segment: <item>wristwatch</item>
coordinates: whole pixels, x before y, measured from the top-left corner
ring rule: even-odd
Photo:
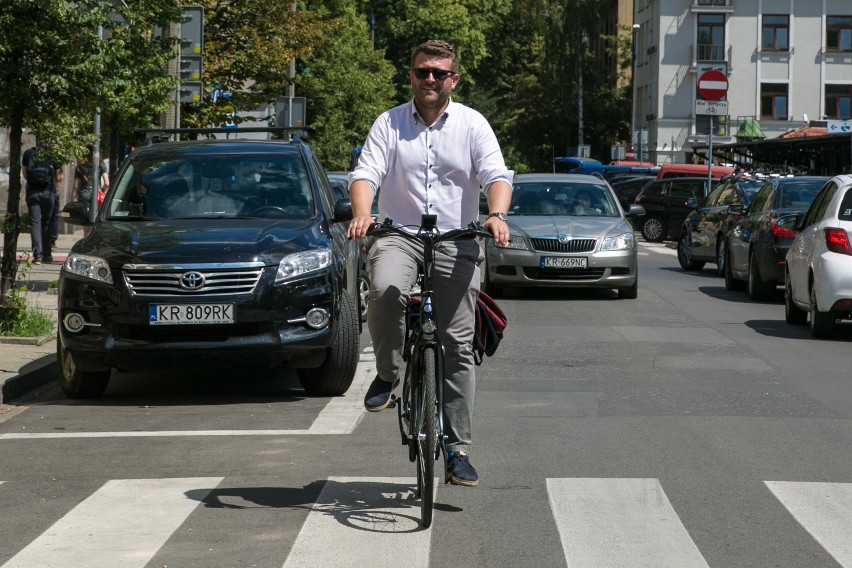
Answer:
[[[496,213],[491,213],[486,217],[489,218],[496,217],[502,221],[507,222],[508,220],[507,215],[501,212],[494,212]]]

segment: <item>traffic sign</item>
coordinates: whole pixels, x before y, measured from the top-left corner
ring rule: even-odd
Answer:
[[[847,120],[843,121],[828,121],[827,125],[827,129],[829,133],[848,133],[852,132],[852,120]]]
[[[711,101],[716,101],[720,100],[727,94],[728,86],[728,80],[723,72],[716,70],[710,70],[703,73],[698,79],[697,89],[699,94],[705,99]]]
[[[728,114],[728,101],[702,100],[699,99],[695,101],[695,115],[704,115],[723,116]]]

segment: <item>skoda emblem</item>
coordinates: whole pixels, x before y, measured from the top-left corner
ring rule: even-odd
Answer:
[[[199,272],[191,271],[182,274],[179,279],[180,285],[183,288],[193,290],[198,290],[205,284],[205,276]]]
[[[569,243],[572,239],[572,236],[568,234],[560,234],[557,236],[559,244],[565,245]]]

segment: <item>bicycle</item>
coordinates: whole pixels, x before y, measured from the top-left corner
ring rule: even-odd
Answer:
[[[466,227],[441,233],[436,228],[436,215],[423,215],[416,232],[405,231],[416,228],[396,225],[389,219],[373,224],[367,232],[368,237],[392,234],[423,244],[423,263],[418,278],[420,289],[419,295],[412,294],[405,315],[405,337],[403,356],[406,366],[401,397],[393,399],[398,411],[398,418],[402,444],[409,448],[409,461],[417,463],[417,484],[416,495],[421,501],[421,523],[424,528],[431,526],[434,498],[434,466],[439,457],[443,457],[445,483],[449,482],[447,463],[446,437],[443,432],[444,375],[443,370],[444,351],[438,336],[438,325],[433,309],[432,274],[435,248],[442,242],[449,240],[480,237],[492,237],[492,233],[474,221]]]

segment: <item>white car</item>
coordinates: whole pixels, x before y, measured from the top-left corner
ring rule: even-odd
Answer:
[[[795,223],[799,216],[789,216],[779,219],[778,224],[787,223],[798,232],[786,256],[785,283],[785,313],[787,322],[793,324],[804,324],[809,320],[813,337],[828,338],[832,336],[838,321],[852,319],[852,175],[840,175],[832,178],[824,185],[799,223]]]

